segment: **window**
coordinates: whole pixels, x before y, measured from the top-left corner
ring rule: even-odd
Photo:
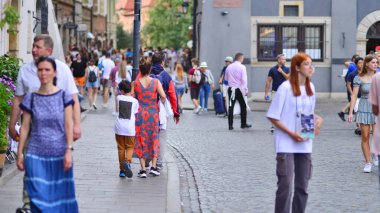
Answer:
[[[284,5],[284,16],[299,16],[299,6],[297,5]]]
[[[324,42],[323,33],[323,25],[258,25],[258,61],[271,61],[275,60],[276,56],[281,53],[285,54],[287,59],[289,59],[298,52],[304,52],[310,55],[313,60],[319,61],[323,61],[323,46]]]

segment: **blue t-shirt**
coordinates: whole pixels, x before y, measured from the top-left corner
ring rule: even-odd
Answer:
[[[277,91],[278,87],[286,80],[282,74],[278,71],[278,65],[276,65],[269,70],[268,77],[270,76],[272,79],[272,91]],[[289,73],[289,68],[285,66],[282,66],[282,70],[287,74]]]
[[[346,83],[348,81],[347,78],[350,73],[355,71],[356,69],[357,71],[357,68],[355,64],[356,63],[351,62],[348,67],[348,68],[345,78]]]
[[[351,74],[346,75],[347,77],[347,82],[350,82],[351,84],[351,88],[353,91],[353,84],[354,78],[358,75],[358,71],[356,70],[350,73]],[[358,96],[356,97],[360,98],[361,96],[360,90],[359,89]]]

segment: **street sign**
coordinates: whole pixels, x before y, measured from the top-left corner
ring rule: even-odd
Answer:
[[[78,24],[77,27],[78,25],[78,29],[77,30],[81,32],[88,31],[88,28],[86,24]]]
[[[64,25],[65,28],[68,29],[75,29],[79,26],[78,25],[72,22],[66,22]]]

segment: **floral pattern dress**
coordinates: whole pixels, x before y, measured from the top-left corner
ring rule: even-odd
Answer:
[[[159,129],[159,111],[157,99],[158,92],[157,91],[158,79],[152,79],[146,89],[139,80],[136,80],[134,84],[134,90],[135,96],[139,103],[139,111],[136,115],[136,134],[135,151],[135,155],[139,158],[154,158],[159,156],[159,135],[158,137]]]

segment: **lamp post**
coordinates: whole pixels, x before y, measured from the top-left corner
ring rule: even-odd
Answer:
[[[196,57],[197,35],[196,33],[197,33],[196,23],[198,12],[197,14],[198,0],[193,0],[194,1],[193,6],[192,17],[193,15],[192,28],[193,32],[192,33],[192,47],[191,56],[192,58]],[[183,0],[182,7],[182,11],[185,15],[187,13],[188,9],[189,3],[191,0]]]
[[[133,61],[132,78],[133,82],[135,80],[137,75],[139,71],[139,67],[140,49],[140,22],[141,4],[141,0],[135,0],[134,5],[134,21],[133,40]]]

